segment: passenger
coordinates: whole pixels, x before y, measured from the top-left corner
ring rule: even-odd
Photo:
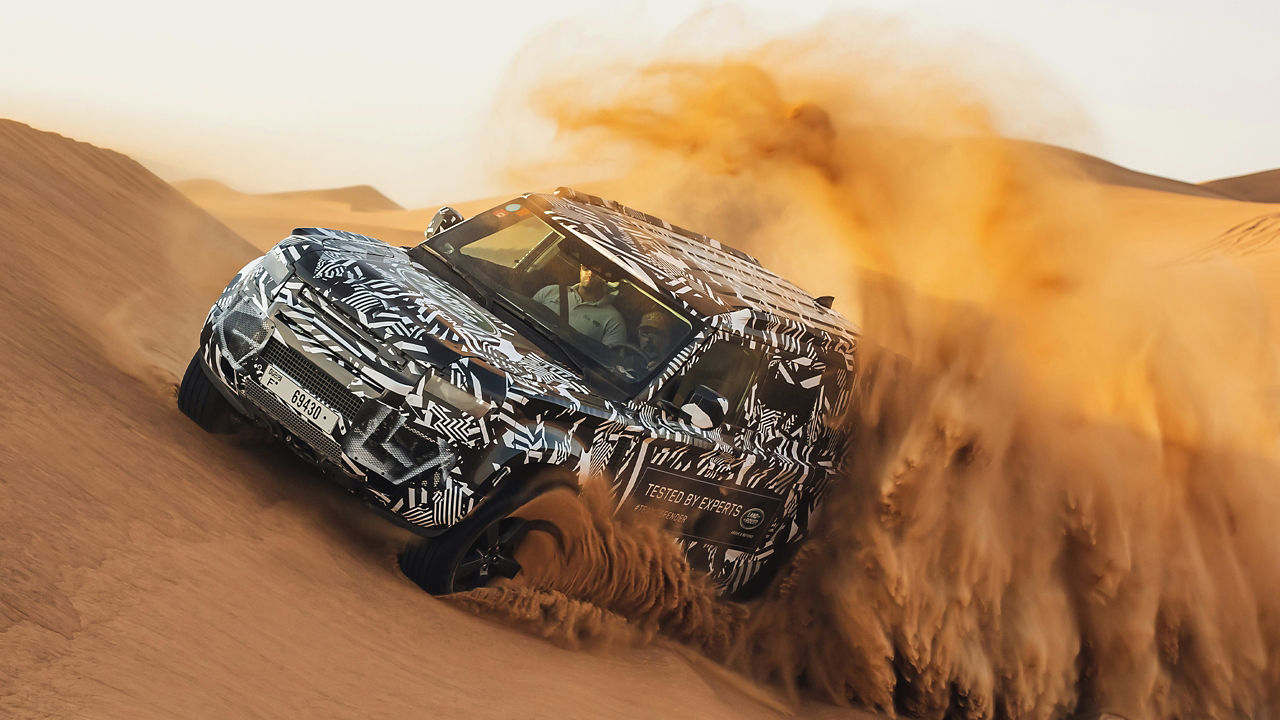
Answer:
[[[640,320],[637,330],[638,344],[647,361],[649,370],[656,368],[658,364],[664,362],[671,351],[675,324],[672,314],[659,310],[647,312]]]
[[[597,272],[585,265],[580,265],[580,282],[567,288],[569,325],[576,331],[610,347],[625,343],[627,339],[625,323],[619,310],[613,306],[606,282]],[[543,288],[534,295],[533,299],[559,314],[560,307],[560,286],[552,284]]]

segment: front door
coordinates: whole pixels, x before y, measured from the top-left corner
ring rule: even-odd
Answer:
[[[638,442],[618,479],[622,505],[638,512],[657,516],[690,547],[690,559],[700,566],[699,557],[711,566],[727,552],[738,554],[756,551],[765,538],[764,531],[782,511],[782,500],[773,494],[752,488],[755,472],[761,468],[762,454],[753,451],[747,421],[760,375],[766,368],[764,352],[734,335],[717,334],[659,391],[657,401],[667,409],[658,413],[653,434]],[[724,423],[720,427],[702,431],[679,422],[674,412],[700,384],[710,388],[729,401]],[[705,546],[707,553],[693,552],[695,544]]]

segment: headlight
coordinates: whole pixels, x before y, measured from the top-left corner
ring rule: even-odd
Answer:
[[[263,258],[259,257],[250,261],[239,271],[235,275],[225,287],[210,313],[210,317],[217,313],[225,311],[241,294],[240,289],[245,279],[256,273]]]
[[[235,366],[240,366],[248,356],[258,351],[265,345],[271,334],[271,326],[265,309],[257,305],[252,298],[247,297],[242,299],[223,315],[219,322],[219,338],[222,350]]]
[[[262,259],[261,267],[272,279],[276,286],[280,285],[288,278],[292,271],[279,248],[272,248]]]

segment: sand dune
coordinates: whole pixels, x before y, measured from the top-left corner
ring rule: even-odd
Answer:
[[[1235,198],[1248,201],[1275,203],[1280,202],[1280,169],[1266,171],[1221,179],[1203,183],[1202,186]]]
[[[397,211],[405,209],[370,185],[356,185],[338,188],[304,191],[295,191],[267,194],[285,199],[333,201],[347,204],[352,210],[363,211]]]
[[[294,227],[313,226],[341,228],[366,234],[396,245],[416,245],[435,210],[404,210],[373,188],[366,186],[339,189],[263,194],[241,193],[215,180],[189,180],[175,184],[189,199],[215,215],[259,250],[267,249],[289,234]]]
[[[1201,256],[1207,257],[1215,254],[1238,255],[1251,255],[1273,251],[1280,236],[1280,212],[1271,212],[1247,220],[1228,229],[1203,248]]]
[[[340,188],[264,193],[258,196],[281,200],[314,201],[343,204],[352,210],[363,212],[378,211],[399,211],[405,209],[370,185],[355,185]],[[173,183],[174,187],[189,195],[216,196],[231,196],[244,194],[219,181],[210,179],[191,179]]]
[[[1091,181],[1104,184],[1212,198],[1225,198],[1261,201],[1275,201],[1258,198],[1250,198],[1227,192],[1211,183],[1198,185],[1141,172],[1120,166],[1089,154],[1045,144],[1013,140],[1014,145],[1022,148],[1040,163],[1061,165],[1070,173],[1076,173]]]
[[[174,383],[194,348],[201,320],[223,283],[257,250],[137,164],[121,155],[8,121],[0,123],[0,218],[7,272],[0,288],[0,422],[0,716],[8,718],[346,717],[775,717],[773,712],[661,646],[604,653],[572,652],[469,615],[425,595],[395,570],[394,552],[404,536],[273,445],[205,435],[175,410]]]

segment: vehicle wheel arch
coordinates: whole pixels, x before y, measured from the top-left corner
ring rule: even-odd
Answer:
[[[498,568],[495,572],[503,577],[514,578],[522,569],[515,554],[525,535],[532,529],[551,533],[557,545],[563,547],[561,531],[546,519],[526,519],[513,513],[542,496],[567,490],[575,494],[579,491],[578,475],[569,468],[549,463],[529,463],[517,467],[479,502],[467,516],[437,537],[408,543],[397,556],[397,563],[406,577],[434,596],[473,588],[469,584],[459,587],[455,584],[465,577],[473,577],[478,565],[481,586],[487,582],[490,567]],[[473,566],[469,574],[465,569],[468,564]]]
[[[471,485],[483,496],[490,494],[499,486],[506,484],[513,478],[525,477],[541,468],[557,467],[571,471],[577,476],[579,484],[589,473],[590,453],[587,444],[566,424],[550,422],[537,422],[509,430],[498,438],[476,464]]]
[[[578,468],[580,458],[575,457],[571,463],[554,463],[539,459],[527,453],[520,453],[484,477],[477,486],[481,500],[472,511],[474,513],[484,504],[516,492],[535,478],[545,474],[558,474],[555,484],[562,485],[576,492],[581,491],[582,477]],[[562,473],[549,473],[549,471],[562,471]]]

